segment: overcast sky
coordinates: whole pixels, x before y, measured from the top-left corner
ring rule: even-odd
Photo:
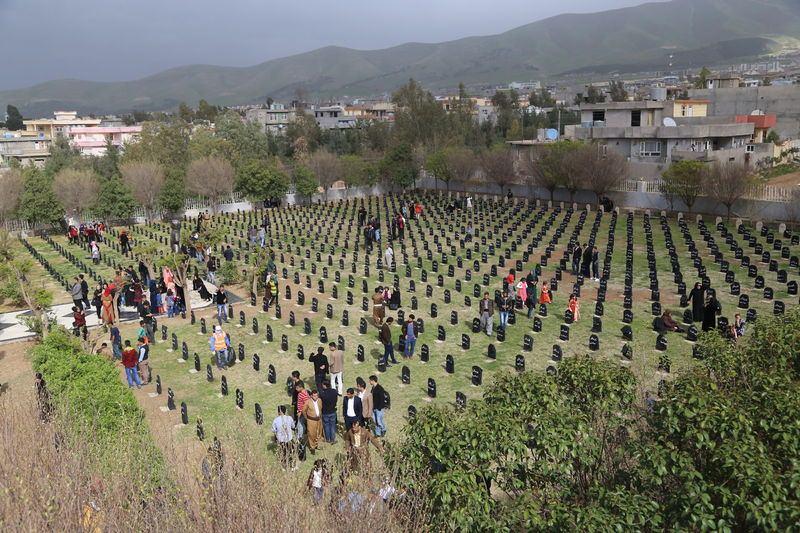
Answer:
[[[172,67],[199,63],[236,66],[246,66],[328,45],[339,45],[363,49],[383,48],[411,41],[436,42],[469,36],[498,33],[537,20],[564,12],[588,12],[639,4],[644,0],[496,0],[476,2],[461,0],[343,0],[338,2],[317,0],[0,0],[0,89],[18,88],[53,79],[74,78],[107,81],[135,79]]]

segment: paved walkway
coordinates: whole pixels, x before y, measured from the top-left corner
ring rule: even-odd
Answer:
[[[18,311],[0,314],[0,344],[22,340],[35,336],[21,321],[21,317],[31,314],[30,310]],[[72,329],[72,303],[53,306],[51,310],[58,323],[68,329]],[[133,307],[123,307],[120,313],[121,322],[129,322],[139,320],[139,315]],[[210,306],[211,302],[202,300],[197,292],[192,290],[190,294],[192,309],[200,309]],[[91,328],[99,326],[100,322],[93,306],[87,314],[87,326]],[[215,293],[216,287],[206,282],[206,286],[211,294]]]

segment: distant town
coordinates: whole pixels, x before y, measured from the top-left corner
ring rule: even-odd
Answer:
[[[500,120],[502,95],[512,97],[511,107],[521,126],[505,129],[503,138],[517,150],[559,140],[596,141],[628,158],[630,178],[656,179],[670,163],[681,160],[735,162],[764,166],[776,165],[800,147],[800,67],[792,58],[731,66],[717,72],[706,70],[668,74],[654,73],[629,79],[618,77],[589,84],[545,84],[535,81],[513,81],[502,87],[483,87],[468,96],[471,112],[478,125],[495,124]],[[55,139],[64,138],[74,150],[85,156],[102,156],[110,145],[122,150],[139,139],[143,122],[179,118],[196,125],[212,126],[219,109],[202,100],[197,110],[183,103],[179,109],[153,113],[138,112],[103,116],[81,116],[75,111],[58,111],[49,117],[15,117],[14,106],[9,106],[5,127],[0,128],[0,168],[15,166],[44,167]],[[398,104],[388,97],[311,104],[301,93],[291,102],[272,101],[231,107],[244,122],[256,124],[267,136],[282,136],[300,115],[313,118],[320,130],[332,132],[359,129],[373,123],[393,124]],[[435,100],[449,113],[456,102],[463,101],[464,94],[435,94]]]

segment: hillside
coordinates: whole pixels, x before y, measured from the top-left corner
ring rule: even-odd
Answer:
[[[591,14],[562,15],[535,22],[498,35],[471,37],[437,44],[409,43],[385,49],[366,51],[331,46],[245,68],[198,65],[175,68],[135,81],[105,83],[75,80],[57,80],[18,90],[0,92],[0,105],[15,104],[27,115],[43,115],[57,108],[77,109],[82,112],[111,112],[173,108],[181,101],[195,103],[202,97],[215,104],[229,105],[262,101],[268,96],[286,99],[302,86],[310,95],[327,96],[366,95],[391,91],[413,76],[431,88],[455,87],[461,81],[468,84],[540,79],[570,72],[628,72],[665,66],[672,52],[676,68],[755,57],[777,49],[779,42],[800,40],[800,3],[795,0],[675,0]]]

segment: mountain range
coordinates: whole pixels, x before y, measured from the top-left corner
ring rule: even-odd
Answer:
[[[13,103],[27,116],[44,116],[58,109],[79,110],[82,114],[174,109],[181,102],[196,104],[201,98],[219,106],[263,102],[267,97],[288,100],[300,90],[313,97],[364,96],[391,92],[412,77],[431,89],[455,88],[460,81],[468,85],[505,83],[516,80],[543,80],[567,74],[584,75],[666,70],[670,61],[675,69],[752,59],[787,48],[800,49],[800,0],[674,0],[588,14],[566,14],[548,18],[495,35],[471,37],[440,43],[410,43],[379,50],[360,50],[331,46],[247,67],[196,65],[174,68],[141,79],[117,82],[98,82],[68,79],[52,81],[19,90],[0,91],[0,106]]]

